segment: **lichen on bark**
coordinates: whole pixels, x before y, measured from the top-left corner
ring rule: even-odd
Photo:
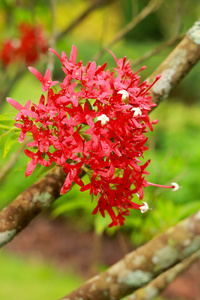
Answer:
[[[179,223],[172,229],[155,238],[151,241],[132,252],[128,254],[121,260],[115,264],[106,271],[95,277],[89,280],[82,286],[66,296],[62,300],[66,298],[70,300],[78,299],[79,289],[83,291],[83,299],[107,300],[111,299],[116,300],[121,298],[135,291],[155,278],[165,271],[179,263],[180,261],[189,256],[200,248],[200,221],[198,217],[199,211],[198,213],[186,219]],[[190,239],[191,243],[185,246],[185,239]],[[139,259],[135,264],[135,257],[145,257],[145,259]]]

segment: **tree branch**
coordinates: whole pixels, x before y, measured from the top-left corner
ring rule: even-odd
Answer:
[[[49,207],[52,202],[60,196],[60,190],[64,182],[66,177],[66,173],[59,167],[55,167],[46,175],[19,195],[17,198],[0,212],[0,247],[1,247],[8,242],[19,232],[25,227],[26,227],[31,220],[38,214],[45,209]]]
[[[166,232],[155,238],[143,246],[128,254],[122,259],[102,273],[85,282],[82,286],[78,288],[71,293],[62,298],[62,300],[76,300],[80,297],[85,300],[110,300],[108,299],[118,300],[142,287],[151,281],[163,272],[167,270],[195,252],[200,249],[200,210],[196,214],[186,219],[179,223],[174,227],[167,230]]]
[[[48,208],[56,199],[60,197],[60,190],[66,178],[66,174],[61,167],[55,167],[50,171],[42,178],[23,192],[14,200],[6,207],[0,212],[0,247],[12,240],[23,228],[25,228],[32,219],[41,212]],[[86,173],[83,171],[78,175],[81,177]]]
[[[187,33],[185,37],[157,69],[152,73],[148,79],[151,84],[155,79],[158,74],[161,74],[161,78],[155,83],[151,89],[153,99],[157,104],[167,97],[171,91],[189,72],[195,64],[199,61],[200,57],[200,21],[197,21],[191,29]]]
[[[160,275],[146,286],[138,290],[133,294],[127,297],[126,300],[148,300],[155,299],[155,297],[159,296],[174,279],[184,271],[190,267],[196,260],[200,258],[200,251],[197,251],[188,258],[184,259],[184,260]]]

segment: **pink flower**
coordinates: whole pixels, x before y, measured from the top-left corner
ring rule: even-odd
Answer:
[[[47,70],[44,77],[41,74],[41,73],[34,68],[33,67],[29,67],[30,72],[33,73],[42,84],[42,91],[44,92],[46,91],[51,87],[57,84],[60,81],[52,81],[50,80],[51,76],[51,72],[48,68]]]
[[[19,113],[16,115],[15,120],[18,121],[20,120],[22,115],[26,115],[32,118],[36,118],[37,116],[37,114],[32,111],[29,110],[29,109],[31,105],[31,100],[28,100],[24,107],[19,103],[13,99],[8,97],[7,100],[12,106],[18,110],[19,110]]]

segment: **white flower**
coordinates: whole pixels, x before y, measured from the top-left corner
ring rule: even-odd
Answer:
[[[141,117],[142,113],[139,107],[135,107],[130,110],[133,111],[134,111],[134,115],[133,116],[135,117],[139,115],[140,115]]]
[[[174,188],[171,190],[175,192],[176,191],[180,188],[178,184],[174,182],[172,183],[171,183]]]
[[[97,117],[97,121],[101,121],[101,124],[102,126],[106,124],[109,120],[109,118],[104,114],[100,115],[102,116]]]
[[[143,205],[138,208],[141,210],[141,213],[145,213],[148,209],[149,211],[149,207],[147,203],[145,202],[143,202]]]
[[[129,99],[129,93],[125,90],[121,90],[116,93],[118,94],[122,94],[122,101],[126,101],[124,100]]]

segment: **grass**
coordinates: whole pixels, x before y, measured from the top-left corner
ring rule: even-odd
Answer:
[[[76,275],[72,272],[65,273],[57,270],[57,269],[49,264],[43,262],[35,259],[23,259],[7,253],[1,251],[0,254],[0,299],[5,299],[14,300],[18,299],[23,300],[44,300],[42,299],[54,300],[64,296],[66,294],[73,290],[77,287],[83,282],[81,278]]]

